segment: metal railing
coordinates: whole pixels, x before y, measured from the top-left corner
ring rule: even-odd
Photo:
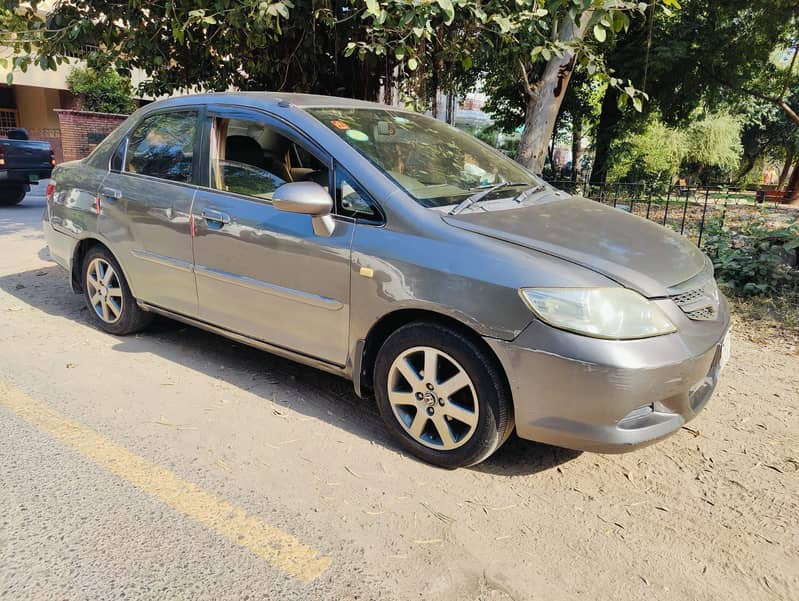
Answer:
[[[756,191],[718,185],[702,186],[684,186],[666,183],[615,183],[593,184],[585,180],[548,180],[555,187],[614,207],[645,218],[670,228],[687,237],[701,247],[709,221],[717,219],[720,226],[727,224],[733,226],[752,217],[758,211],[765,210],[770,213],[799,218],[799,207],[782,204],[774,201],[758,202]]]

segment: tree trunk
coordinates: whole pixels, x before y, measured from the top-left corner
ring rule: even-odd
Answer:
[[[561,57],[555,57],[548,61],[541,78],[532,89],[528,89],[528,99],[524,126],[516,159],[523,165],[539,175],[543,170],[548,148],[562,102],[574,68],[575,58],[574,53],[566,53]],[[585,11],[581,17],[580,23],[577,25],[567,17],[559,28],[559,40],[565,42],[582,39],[592,15],[592,11]]]
[[[572,165],[571,178],[572,182],[576,182],[581,158],[582,158],[582,116],[572,114]]]
[[[777,186],[777,190],[781,191],[784,190],[785,183],[788,177],[793,160],[795,150],[792,144],[786,148],[786,158],[784,163],[783,168],[780,174]]]
[[[618,92],[613,88],[608,87],[603,98],[600,116],[595,136],[595,155],[591,175],[591,183],[605,184],[610,166],[610,147],[615,135],[617,126],[621,120],[622,114],[618,106]]]
[[[793,166],[793,171],[785,191],[784,200],[787,204],[796,206],[799,205],[799,161]]]

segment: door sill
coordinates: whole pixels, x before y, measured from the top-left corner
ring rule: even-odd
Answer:
[[[141,309],[214,333],[269,353],[349,379],[351,375],[345,366],[333,363],[260,340],[212,324],[141,301],[136,301]]]

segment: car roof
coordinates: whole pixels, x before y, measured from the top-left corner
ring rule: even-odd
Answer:
[[[183,95],[157,101],[147,106],[152,108],[159,107],[178,106],[187,104],[206,103],[211,103],[222,100],[227,101],[234,99],[243,100],[246,104],[254,106],[283,106],[290,105],[301,109],[312,108],[352,108],[392,110],[407,112],[404,108],[348,98],[312,94],[273,92],[237,92],[210,93]]]

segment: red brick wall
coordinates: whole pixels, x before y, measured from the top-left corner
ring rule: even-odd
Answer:
[[[109,134],[126,119],[126,115],[73,110],[56,109],[55,111],[58,115],[61,132],[61,145],[64,162],[83,158],[89,154],[94,147],[89,141],[89,134]]]

